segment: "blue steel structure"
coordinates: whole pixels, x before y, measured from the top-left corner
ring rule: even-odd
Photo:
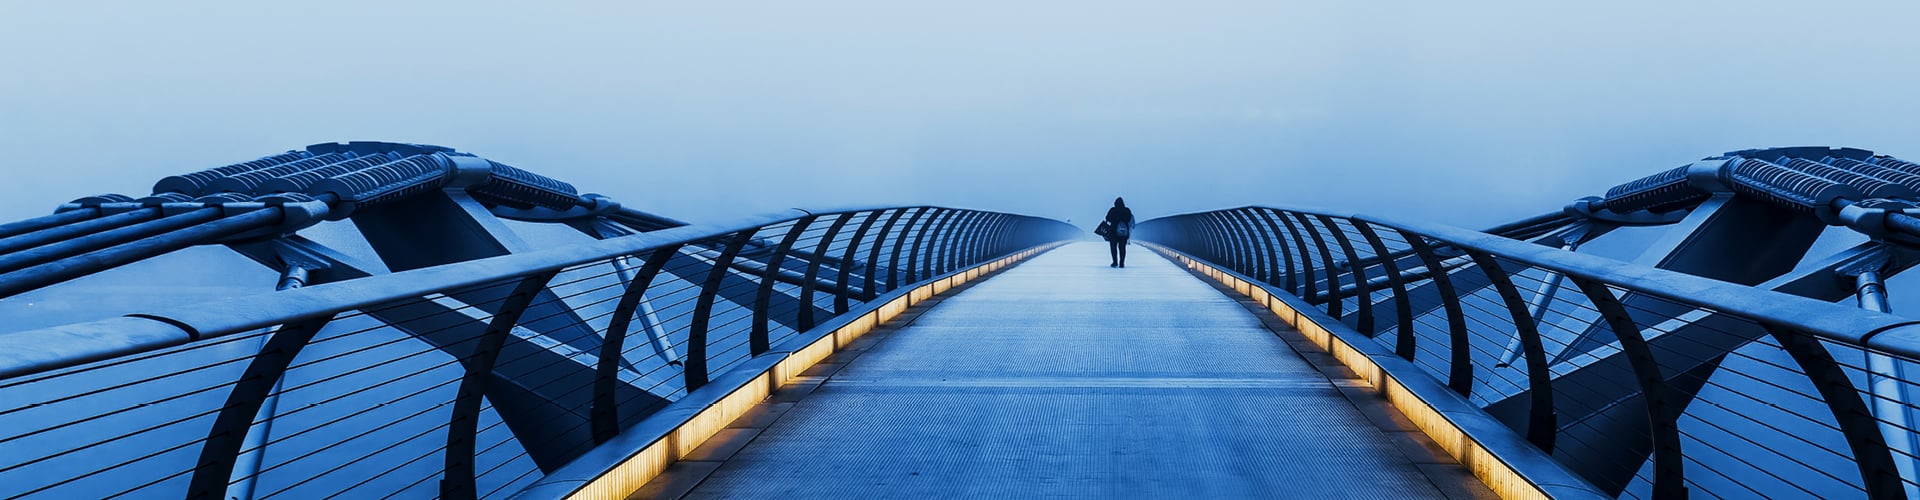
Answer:
[[[1913,267],[1920,238],[1920,165],[1859,149],[1800,147],[1736,151],[1677,167],[1574,202],[1563,210],[1478,232],[1398,219],[1319,209],[1255,206],[1159,218],[1141,224],[1138,237],[1236,272],[1277,292],[1298,296],[1345,326],[1335,333],[1351,343],[1375,345],[1451,388],[1466,405],[1484,411],[1605,493],[1640,498],[1783,496],[1905,498],[1916,490],[1912,363],[1920,357],[1920,322],[1890,314],[1885,279]],[[1854,245],[1826,256],[1809,252],[1820,239]],[[1605,245],[1631,262],[1576,252]]]
[[[280,273],[278,290],[205,304],[137,311],[95,321],[0,335],[0,496],[96,497],[443,496],[499,496],[517,491],[742,363],[863,304],[951,271],[1078,233],[1065,223],[1010,214],[926,206],[796,210],[716,223],[690,224],[629,209],[600,195],[579,195],[565,183],[443,147],[357,142],[322,145],[161,180],[149,197],[99,196],[77,200],[46,217],[0,226],[0,295],[11,296],[196,245],[222,245]],[[378,263],[301,236],[301,231],[329,221],[347,221]],[[520,236],[506,221],[558,223],[598,240],[539,248]]]
[[[547,497],[543,475],[610,468],[595,451],[649,418],[664,418],[693,392],[938,276],[1083,235],[1066,223],[1012,214],[923,206],[799,210],[697,225],[643,212],[524,170],[438,146],[357,142],[321,145],[161,180],[146,198],[110,195],[78,199],[48,216],[0,226],[0,301],[86,285],[85,277],[194,247],[222,246],[278,274],[275,290],[187,306],[105,311],[94,321],[0,333],[0,496],[61,497]],[[1920,322],[1891,314],[1886,281],[1920,261],[1920,165],[1858,149],[1777,148],[1731,152],[1655,174],[1549,213],[1481,231],[1328,210],[1254,206],[1158,218],[1140,224],[1136,237],[1174,255],[1198,259],[1313,307],[1339,325],[1329,332],[1375,357],[1401,381],[1424,376],[1442,393],[1422,396],[1461,415],[1496,423],[1467,430],[1523,472],[1531,459],[1578,476],[1579,488],[1636,498],[1783,496],[1900,498],[1917,493],[1911,364],[1920,359]],[[1836,241],[1853,245],[1831,254],[1811,253]]]

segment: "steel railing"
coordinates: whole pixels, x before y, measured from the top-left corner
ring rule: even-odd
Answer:
[[[1915,431],[1907,416],[1916,407],[1900,394],[1915,383],[1875,359],[1904,364],[1920,359],[1920,328],[1907,318],[1621,262],[1562,249],[1558,232],[1576,230],[1571,218],[1550,215],[1484,232],[1338,212],[1255,206],[1158,218],[1139,224],[1137,237],[1243,275],[1277,292],[1293,295],[1346,325],[1334,333],[1352,343],[1371,342],[1414,364],[1604,491],[1633,498],[1791,496],[1896,498],[1914,492]],[[1900,390],[1870,390],[1869,379]]]
[[[1001,213],[922,206],[784,212],[718,224],[691,225],[547,250],[472,261],[59,327],[0,334],[0,496],[93,497],[487,497],[508,495],[746,360],[876,298],[1000,256],[1078,235],[1080,230],[1058,221]],[[573,349],[583,335],[597,337],[598,350]],[[560,312],[574,312],[588,324],[582,327]]]

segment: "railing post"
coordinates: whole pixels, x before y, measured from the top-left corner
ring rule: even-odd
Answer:
[[[1216,241],[1214,237],[1214,230],[1209,219],[1202,214],[1189,215],[1189,225],[1192,229],[1190,232],[1196,241],[1194,249],[1198,251],[1194,254],[1205,260],[1219,262],[1221,254],[1218,250]]]
[[[996,254],[993,250],[996,239],[1008,221],[1007,217],[1001,214],[989,214],[986,222],[976,233],[974,237],[970,242],[968,265],[974,265]]]
[[[1270,285],[1276,284],[1280,273],[1277,268],[1279,264],[1278,254],[1274,248],[1274,242],[1268,237],[1264,227],[1253,219],[1254,208],[1245,208],[1235,213],[1249,239],[1256,242],[1257,259],[1258,263],[1256,279]]]
[[[984,234],[990,231],[995,223],[995,218],[992,213],[982,212],[963,232],[956,248],[955,264],[953,270],[964,269],[977,260],[976,252]]]
[[[778,275],[782,270],[785,258],[800,237],[818,216],[814,215],[807,215],[796,220],[769,257],[760,281],[753,310],[753,317],[749,338],[749,355],[757,356],[770,350],[770,335],[771,301]],[[798,306],[804,310],[813,307],[808,303],[803,303]]]
[[[1463,249],[1488,278],[1505,304],[1522,345],[1527,366],[1529,399],[1530,403],[1526,438],[1543,451],[1552,452],[1557,434],[1557,415],[1555,411],[1551,372],[1538,328],[1529,311],[1529,307],[1495,257],[1487,253],[1468,249]]]
[[[688,352],[683,367],[686,388],[689,393],[710,382],[707,364],[707,340],[712,317],[712,310],[720,287],[729,272],[732,262],[759,228],[738,232],[726,241],[723,251],[714,261],[714,265],[703,283],[692,314],[687,348]]]
[[[1678,419],[1684,409],[1675,403],[1671,391],[1642,332],[1617,298],[1604,283],[1570,276],[1570,280],[1582,291],[1618,338],[1623,352],[1631,365],[1644,397],[1651,431],[1653,469],[1652,492],[1655,498],[1683,499],[1687,496]]]
[[[816,282],[822,262],[837,235],[855,214],[851,213],[844,213],[837,216],[815,246],[800,286],[798,315],[796,319],[796,330],[801,331],[811,330],[816,324],[814,301]]]
[[[1370,338],[1377,335],[1373,317],[1371,288],[1357,252],[1346,234],[1332,217],[1324,215],[1315,216],[1328,231],[1346,256],[1347,272],[1354,284],[1354,294],[1356,298],[1356,328],[1366,336]],[[1334,301],[1339,302],[1344,300],[1335,292]],[[1338,291],[1337,282],[1329,286]]]
[[[1232,270],[1237,267],[1234,263],[1236,256],[1228,231],[1222,222],[1217,213],[1211,212],[1200,215],[1208,231],[1211,251],[1210,260]]]
[[[1473,386],[1474,370],[1469,332],[1459,298],[1448,273],[1442,265],[1442,261],[1422,236],[1403,230],[1396,229],[1420,258],[1430,277],[1434,282],[1447,318],[1449,337],[1449,387],[1462,396],[1470,396]]]
[[[1226,224],[1220,212],[1208,212],[1202,215],[1211,231],[1216,247],[1216,254],[1212,260],[1223,268],[1237,272],[1242,270],[1238,262],[1239,258],[1239,252],[1230,228]]]
[[[616,402],[617,373],[620,361],[624,356],[624,342],[629,333],[631,322],[652,282],[672,257],[677,254],[682,244],[675,243],[655,249],[625,289],[610,318],[608,329],[597,359],[590,413],[591,430],[596,443],[603,443],[620,433]]]
[[[971,265],[978,257],[978,248],[986,233],[990,232],[996,223],[996,218],[994,214],[989,212],[981,212],[979,217],[963,236],[957,253],[955,270],[963,269]]]
[[[971,264],[976,264],[998,255],[997,247],[999,240],[1007,225],[1011,223],[1011,218],[1004,214],[992,214],[989,225],[985,227],[979,238],[974,243],[974,250]]]
[[[946,259],[951,255],[947,250],[951,248],[953,237],[972,215],[971,211],[956,209],[944,220],[929,239],[922,273],[919,277],[923,280],[936,276],[943,272]]]
[[[525,276],[506,298],[476,341],[473,353],[465,360],[465,372],[459,385],[449,421],[444,473],[440,485],[441,498],[472,499],[477,497],[474,461],[481,403],[502,347],[521,316],[531,303],[559,271],[551,270]]]
[[[1410,361],[1414,359],[1417,351],[1417,337],[1414,331],[1412,310],[1405,281],[1398,266],[1398,258],[1392,258],[1388,248],[1370,224],[1356,219],[1349,219],[1349,221],[1373,249],[1374,254],[1379,258],[1384,273],[1393,292],[1395,307],[1397,332],[1395,351],[1397,355]],[[1377,333],[1362,331],[1371,336]]]
[[[994,244],[995,248],[993,254],[998,255],[1003,255],[1011,252],[1019,248],[1021,232],[1027,223],[1026,218],[1019,216],[1009,216],[1006,224],[1001,227],[999,232],[996,236]]]
[[[1817,338],[1778,325],[1762,324],[1796,363],[1819,392],[1850,448],[1868,497],[1874,499],[1906,498],[1906,488],[1878,422],[1843,369]]]
[[[936,214],[920,226],[914,239],[912,247],[908,253],[906,283],[918,282],[922,274],[921,269],[923,265],[922,254],[922,249],[928,239],[930,234],[938,230],[940,225],[952,216],[953,210],[941,208],[935,208]]]
[[[1284,275],[1284,283],[1273,283],[1282,286],[1290,293],[1299,294],[1298,284],[1294,268],[1294,262],[1291,251],[1280,231],[1279,226],[1275,223],[1273,215],[1269,212],[1263,213],[1262,209],[1256,208],[1251,211],[1249,215],[1261,222],[1260,227],[1267,239],[1280,253],[1282,267],[1278,271]],[[1282,276],[1276,275],[1275,279],[1280,280]]]
[[[1302,292],[1301,297],[1311,304],[1318,301],[1317,280],[1314,276],[1315,269],[1309,248],[1290,214],[1274,210],[1273,217],[1285,225],[1294,242],[1293,246],[1299,250],[1302,284]]]
[[[939,258],[935,260],[938,264],[928,277],[942,275],[957,268],[958,255],[960,248],[960,242],[980,220],[982,213],[973,211],[963,211],[955,223],[950,225],[945,231],[945,236],[940,243]]]
[[[1251,228],[1247,226],[1240,216],[1240,209],[1221,211],[1221,216],[1231,230],[1235,244],[1238,248],[1240,271],[1243,275],[1254,276],[1261,281],[1266,281],[1260,277],[1265,274],[1264,262],[1253,237],[1254,233]]]
[[[1200,258],[1207,258],[1212,255],[1212,248],[1208,248],[1208,238],[1206,238],[1206,229],[1197,215],[1181,215],[1179,222],[1181,226],[1181,244],[1187,253]]]
[[[902,252],[906,249],[909,238],[924,233],[925,225],[918,223],[928,211],[933,211],[937,213],[938,209],[930,207],[918,207],[902,228],[892,248],[891,257],[888,263],[889,274],[887,288],[887,292],[898,288],[900,275]],[[911,264],[913,257],[913,252],[907,251],[909,280],[911,283]]]
[[[1322,298],[1326,301],[1327,313],[1336,319],[1342,318],[1342,300],[1339,294],[1339,285],[1332,255],[1321,234],[1306,214],[1296,213],[1292,214],[1304,228],[1313,241],[1320,255],[1322,272],[1326,281],[1326,294]]]
[[[900,208],[895,210],[882,227],[879,234],[875,236],[874,242],[868,254],[866,272],[862,296],[864,300],[871,300],[880,294],[878,278],[880,258],[884,249],[889,248],[885,243],[889,236],[893,236],[896,225],[909,210],[918,211],[919,209]],[[895,250],[892,254],[897,261],[898,251],[898,243],[892,246]],[[889,261],[888,267],[891,274],[893,266]],[[888,285],[891,289],[891,278]],[[902,229],[901,234],[907,232]]]
[[[949,246],[958,226],[970,215],[969,211],[954,209],[942,220],[931,235],[926,248],[926,253],[920,280],[930,279],[942,272],[943,250]]]
[[[859,253],[861,245],[876,223],[887,210],[882,209],[870,212],[858,227],[843,253],[836,282],[840,291],[836,296],[834,302],[834,311],[836,315],[846,313],[850,308],[850,296],[854,295],[854,289],[851,281],[852,269],[856,264],[855,256]],[[868,279],[866,288],[862,289],[862,295],[872,290],[871,271],[867,275]],[[879,246],[876,240],[875,248]]]
[[[250,428],[262,405],[271,394],[297,355],[332,318],[332,313],[284,325],[275,330],[235,383],[214,421],[204,442],[185,496],[194,499],[210,499],[225,498],[234,469]]]

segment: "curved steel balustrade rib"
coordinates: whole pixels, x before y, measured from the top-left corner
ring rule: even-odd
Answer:
[[[1877,418],[1872,405],[1915,407],[1867,388],[1868,375],[1885,373],[1866,362],[1877,355],[1909,362],[1920,359],[1920,323],[1908,318],[1574,252],[1558,236],[1575,229],[1572,217],[1542,216],[1493,229],[1494,234],[1430,224],[1322,210],[1253,206],[1152,219],[1139,225],[1136,236],[1258,281],[1277,293],[1295,294],[1345,325],[1337,334],[1351,343],[1371,342],[1417,365],[1600,489],[1627,498],[1678,498],[1692,493],[1723,497],[1790,495],[1904,498],[1916,485],[1899,463],[1914,461],[1909,448],[1890,446],[1915,438],[1904,417]],[[1608,330],[1611,342],[1597,349],[1574,353],[1569,344],[1593,327]],[[1718,371],[1698,370],[1701,339],[1730,345],[1713,361]]]
[[[122,494],[215,498],[237,493],[250,497],[387,496],[497,497],[513,493],[727,370],[866,301],[947,273],[1080,233],[1058,221],[1010,214],[932,207],[864,207],[783,212],[713,224],[685,225],[551,249],[472,260],[185,307],[159,309],[93,322],[0,334],[0,478],[0,496],[102,497]],[[576,312],[600,341],[597,350],[573,349],[576,332],[545,328],[556,310]],[[534,424],[504,417],[506,406],[546,407],[554,418]],[[651,343],[631,338],[649,327],[659,331]]]

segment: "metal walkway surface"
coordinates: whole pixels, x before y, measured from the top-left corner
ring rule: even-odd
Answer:
[[[689,459],[705,480],[664,476],[639,494],[694,497],[1159,497],[1492,498],[1492,494],[1461,466],[1426,445],[1382,404],[1370,405],[1350,381],[1331,380],[1239,303],[1153,253],[1135,246],[1127,269],[1108,268],[1105,243],[1069,244],[943,299],[814,386],[801,382],[806,394],[768,402],[778,413],[719,436]]]

